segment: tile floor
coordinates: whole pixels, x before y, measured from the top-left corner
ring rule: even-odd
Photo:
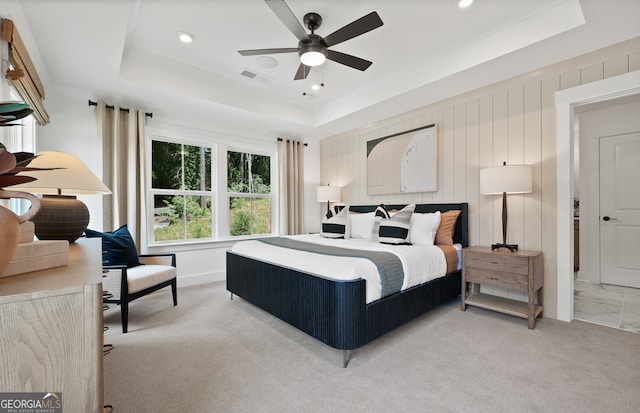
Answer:
[[[574,319],[640,333],[640,289],[602,284],[594,284],[582,281],[576,280],[574,290]]]

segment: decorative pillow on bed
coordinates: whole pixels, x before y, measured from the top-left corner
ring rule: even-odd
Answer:
[[[460,210],[449,210],[451,211],[442,212],[440,216],[440,224],[437,231],[435,241],[435,245],[453,245],[453,237],[455,230],[456,223],[457,219],[461,212]]]
[[[336,215],[343,209],[344,209],[346,206],[348,210],[348,205],[344,203],[340,202],[330,203],[329,211],[324,216],[328,219]]]
[[[345,206],[342,210],[332,217],[323,221],[322,224],[321,236],[329,238],[342,238],[346,239],[350,238],[350,215],[348,206]]]
[[[381,218],[379,232],[379,241],[382,243],[398,245],[410,244],[409,239],[409,232],[412,215],[415,208],[415,204],[409,204],[391,217],[387,219]]]
[[[380,223],[381,219],[386,218],[391,218],[384,205],[385,204],[380,204],[374,212],[374,220],[371,232],[370,239],[375,242],[379,242],[379,231]]]
[[[433,213],[413,213],[410,225],[410,234],[409,239],[412,244],[425,245],[433,245],[436,237],[436,234],[440,224],[440,210]]]
[[[375,218],[374,212],[364,213],[353,213],[353,211],[350,215],[351,223],[351,232],[350,237],[353,238],[370,239],[372,234],[372,228],[374,224]]]

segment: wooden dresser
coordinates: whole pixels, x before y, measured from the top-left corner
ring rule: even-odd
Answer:
[[[513,252],[505,249],[497,249],[492,251],[489,247],[471,247],[463,249],[462,292],[462,311],[466,310],[467,304],[493,310],[528,319],[529,330],[535,328],[535,321],[543,312],[543,259],[542,252],[521,250]],[[486,294],[480,292],[480,284],[528,293],[528,302],[524,302]],[[469,291],[468,283],[474,283],[473,291]]]
[[[0,392],[62,392],[63,412],[71,413],[102,412],[104,403],[103,357],[102,352],[103,338],[101,249],[101,240],[97,239],[82,239],[70,245],[68,265],[4,278],[0,278]]]

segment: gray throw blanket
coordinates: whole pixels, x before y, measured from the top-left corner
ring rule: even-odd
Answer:
[[[380,275],[382,289],[381,298],[401,290],[404,279],[404,274],[402,264],[399,258],[394,254],[383,251],[375,251],[359,250],[318,244],[290,239],[282,237],[261,238],[259,241],[276,246],[321,254],[345,257],[351,257],[364,258],[368,259],[375,264]]]

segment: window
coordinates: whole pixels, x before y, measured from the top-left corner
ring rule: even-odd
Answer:
[[[229,231],[231,236],[251,235],[270,234],[272,225],[271,160],[270,156],[231,151],[227,151],[227,175],[229,206]]]
[[[273,179],[271,156],[243,150],[229,149],[222,143],[205,145],[200,143],[200,136],[186,143],[178,137],[157,136],[150,136],[150,189],[149,236],[150,242],[155,244],[221,240],[239,236],[263,235],[272,233],[274,204],[272,191]]]
[[[152,140],[151,179],[151,192],[153,203],[153,238],[154,242],[212,238],[213,230],[213,222],[212,209],[214,194],[212,190],[212,148],[210,147]]]

